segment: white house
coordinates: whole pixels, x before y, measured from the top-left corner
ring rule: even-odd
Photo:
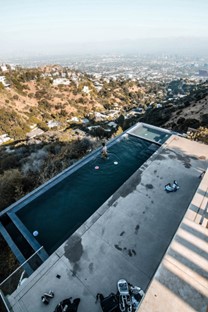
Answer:
[[[91,93],[90,92],[89,87],[88,86],[84,86],[82,90],[82,92],[86,93],[87,94]]]
[[[72,117],[72,118],[67,120],[67,122],[80,122],[80,119],[77,117]]]
[[[27,138],[30,139],[31,139],[38,136],[42,135],[44,132],[42,129],[38,128],[35,128],[28,133],[27,134]]]
[[[6,65],[7,64],[2,64],[1,67],[2,72],[4,72],[8,71],[8,69]]]
[[[64,85],[69,85],[70,83],[69,79],[65,78],[57,78],[53,80],[53,84],[54,86],[61,85],[61,84]]]
[[[57,71],[55,72],[54,73],[53,71],[52,76],[56,77],[54,76],[59,76],[59,72]]]
[[[50,128],[57,127],[61,125],[61,123],[57,121],[53,120],[49,120],[51,121],[48,121],[47,126]]]
[[[11,69],[12,70],[16,70],[16,68],[14,64],[9,64],[9,65]]]
[[[95,112],[94,115],[96,121],[102,121],[107,119],[107,116],[106,115],[99,112]]]
[[[0,145],[6,142],[11,140],[11,138],[7,135],[9,134],[2,134],[4,135],[0,135]]]
[[[10,141],[11,139],[8,134],[5,133],[5,134],[0,135],[0,145],[1,145],[6,142]]]
[[[107,115],[108,115],[108,117],[113,119],[114,118],[118,117],[120,115],[120,111],[118,110],[112,110],[110,111],[109,111]]]
[[[6,77],[4,76],[0,76],[0,83],[2,83],[4,87],[8,87],[11,85],[6,82]]]

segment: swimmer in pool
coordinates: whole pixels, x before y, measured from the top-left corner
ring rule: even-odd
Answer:
[[[101,151],[101,155],[103,158],[107,158],[108,154],[107,149],[107,147],[105,143],[102,143],[102,147],[103,146]]]

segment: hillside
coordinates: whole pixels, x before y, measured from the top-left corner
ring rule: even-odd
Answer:
[[[95,113],[104,112],[119,106],[119,112],[124,108],[130,108],[139,102],[143,105],[147,99],[143,100],[143,95],[148,93],[148,87],[140,86],[138,82],[133,82],[129,80],[118,79],[117,81],[111,81],[103,78],[97,79],[93,77],[57,66],[47,66],[47,67],[35,69],[27,69],[19,68],[14,71],[10,71],[5,74],[5,78],[10,87],[5,88],[0,82],[0,111],[1,115],[0,124],[0,134],[7,134],[13,139],[23,139],[33,126],[36,125],[45,131],[48,130],[48,121],[55,120],[64,128],[69,126],[70,120],[75,116],[80,119],[87,117],[91,119],[95,118]]]
[[[189,127],[196,128],[207,125],[207,107],[208,83],[195,83],[187,79],[175,81],[169,83],[144,81],[133,79],[125,79],[120,76],[115,79],[94,76],[68,69],[59,65],[53,65],[40,68],[22,68],[18,67],[14,70],[8,70],[5,74],[0,72],[5,79],[7,88],[0,81],[0,135],[6,135],[13,141],[35,136],[29,133],[36,128],[47,137],[47,131],[54,129],[60,140],[61,133],[73,128],[73,123],[81,129],[86,128],[85,119],[90,127],[117,120],[121,115],[125,119],[120,125],[124,129],[141,117],[146,122],[182,132],[186,132]],[[139,114],[136,109],[140,110]]]
[[[142,119],[145,122],[177,131],[186,133],[189,128],[197,129],[200,127],[208,127],[208,90],[204,90],[202,94],[194,93],[182,101],[176,106],[171,103],[167,104],[164,108],[156,109],[147,112]]]

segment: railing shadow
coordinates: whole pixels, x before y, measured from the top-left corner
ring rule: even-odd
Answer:
[[[199,225],[186,219],[184,219],[170,247],[167,252],[155,278],[162,285],[168,290],[167,295],[179,305],[190,306],[191,310],[200,311],[206,311],[207,306],[208,288],[208,247],[207,242],[208,238],[208,234],[206,229]]]

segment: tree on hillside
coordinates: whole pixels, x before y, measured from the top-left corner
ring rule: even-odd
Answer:
[[[27,192],[31,191],[33,187],[33,181],[29,179],[31,178],[29,177],[24,177],[20,172],[18,169],[12,169],[4,172],[4,174],[0,175],[0,191],[1,197],[0,206],[0,210],[4,209],[14,202],[21,198]]]

